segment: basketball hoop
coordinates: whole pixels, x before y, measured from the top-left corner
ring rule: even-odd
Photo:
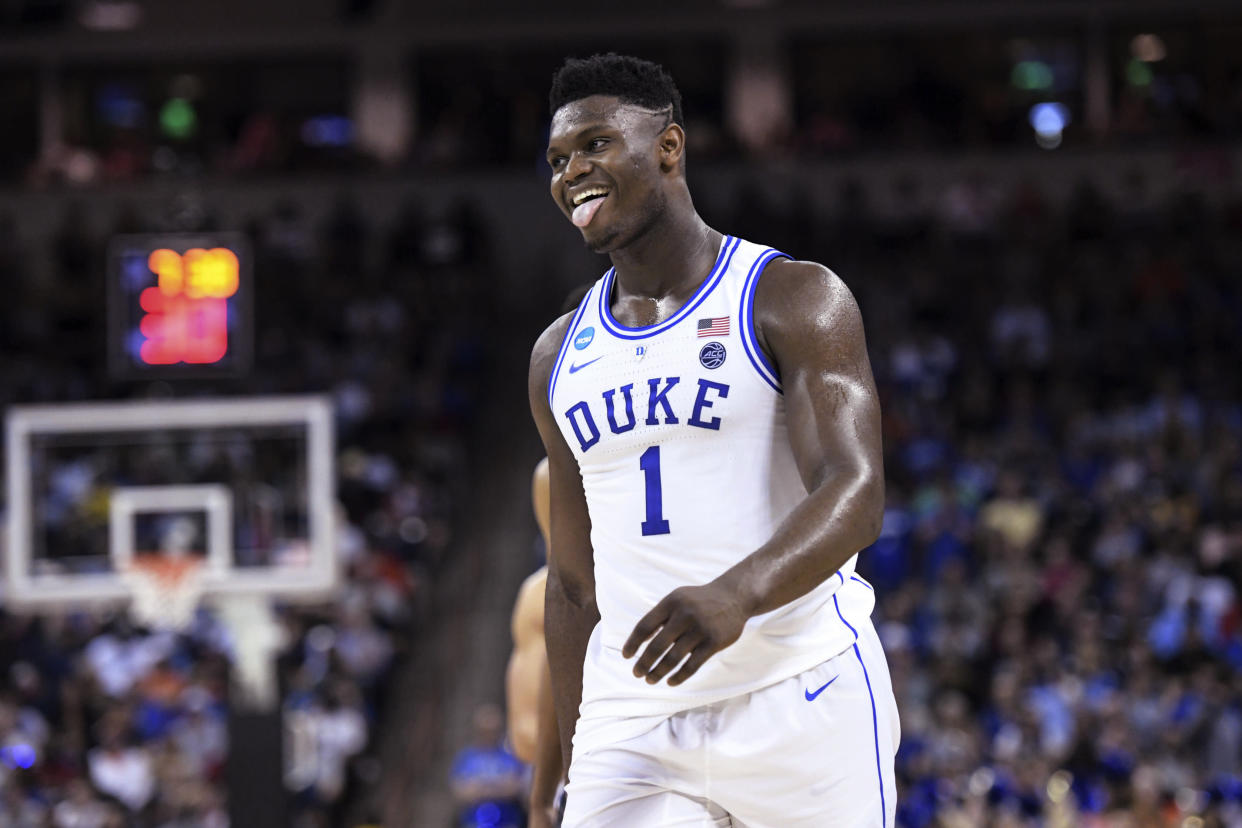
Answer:
[[[238,700],[242,706],[262,710],[274,709],[279,703],[274,660],[283,640],[281,628],[271,607],[270,597],[264,594],[217,594],[212,597],[213,608],[230,634],[232,657],[237,685],[241,692]],[[120,574],[133,596],[128,612],[135,622],[158,630],[185,631],[192,623],[205,587],[204,578],[206,559],[195,555],[168,555],[145,553],[136,555]]]
[[[129,586],[132,598],[128,613],[139,624],[162,630],[184,630],[191,625],[203,591],[203,559],[195,556],[170,556],[154,554],[140,554],[134,556],[128,568],[121,573],[122,580]]]

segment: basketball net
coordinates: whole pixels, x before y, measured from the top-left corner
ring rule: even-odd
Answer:
[[[188,628],[193,621],[203,590],[203,559],[192,556],[169,556],[157,554],[138,554],[133,558],[128,568],[120,574],[133,596],[128,613],[137,623],[157,629],[178,631]]]
[[[261,710],[272,710],[279,704],[274,658],[281,648],[282,632],[267,595],[215,595],[213,600],[220,619],[230,632],[232,656],[240,706]],[[133,595],[128,612],[135,622],[156,629],[183,632],[191,625],[204,591],[204,558],[188,555],[147,554],[136,555],[121,575]]]

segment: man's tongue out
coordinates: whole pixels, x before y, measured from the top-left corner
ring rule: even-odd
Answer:
[[[599,197],[593,198],[581,204],[575,208],[572,214],[572,221],[574,225],[580,228],[587,226],[592,220],[594,216],[608,196],[607,195]]]

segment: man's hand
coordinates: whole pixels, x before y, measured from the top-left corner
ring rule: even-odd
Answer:
[[[652,639],[634,665],[634,674],[652,684],[657,683],[685,659],[685,663],[668,680],[669,686],[676,686],[690,677],[713,655],[736,641],[741,634],[749,616],[737,592],[717,582],[702,585],[681,587],[671,592],[638,622],[623,648],[623,657],[631,658],[645,640]]]

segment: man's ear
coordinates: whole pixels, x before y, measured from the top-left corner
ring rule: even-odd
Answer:
[[[678,123],[671,123],[663,130],[657,138],[661,169],[667,171],[678,167],[684,155],[685,147],[685,132]]]

